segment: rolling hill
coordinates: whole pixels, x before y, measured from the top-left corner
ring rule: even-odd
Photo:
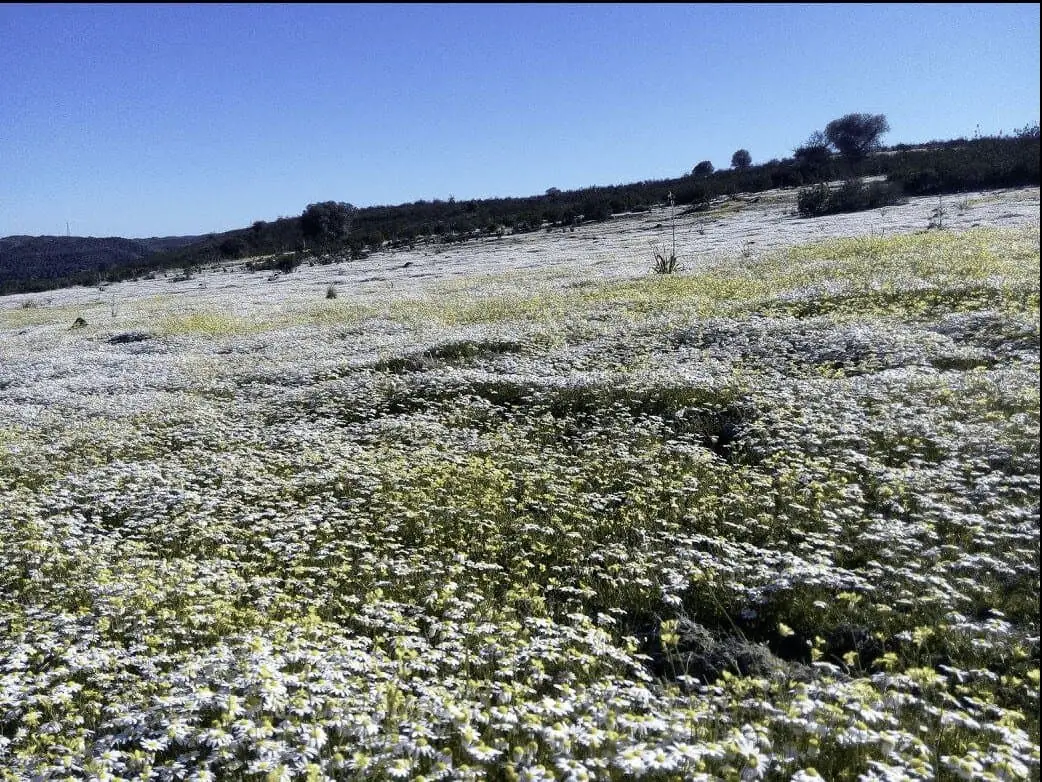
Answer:
[[[197,236],[158,237],[139,239],[116,237],[97,238],[93,237],[27,236],[18,235],[0,238],[0,291],[5,284],[30,280],[39,281],[45,287],[55,287],[53,283],[65,280],[72,284],[102,280],[108,270],[126,265],[154,254],[177,249],[193,244],[199,240]]]

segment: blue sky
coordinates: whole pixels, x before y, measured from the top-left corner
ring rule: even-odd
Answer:
[[[1039,5],[137,5],[0,5],[0,234],[65,234],[139,236],[197,234],[247,226],[255,220],[297,215],[312,201],[340,200],[363,206],[435,199],[533,195],[554,186],[563,189],[679,176],[704,158],[726,168],[735,149],[747,148],[756,163],[787,155],[814,130],[849,112],[884,113],[892,129],[885,144],[1012,131],[1039,119]]]

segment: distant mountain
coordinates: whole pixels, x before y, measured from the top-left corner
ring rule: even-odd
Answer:
[[[9,236],[0,238],[0,292],[22,286],[16,284],[30,280],[38,282],[41,288],[54,287],[53,282],[66,281],[72,284],[106,278],[106,272],[127,265],[156,253],[180,249],[199,241],[200,236],[155,237],[142,239],[47,236]]]

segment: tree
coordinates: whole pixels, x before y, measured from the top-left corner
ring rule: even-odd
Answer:
[[[832,121],[826,126],[825,135],[828,140],[848,162],[853,163],[861,161],[872,151],[879,148],[879,138],[890,130],[886,117],[882,114],[874,115],[863,113],[852,113]]]
[[[830,153],[830,142],[824,132],[819,130],[812,133],[802,145],[794,150],[794,156],[796,160],[802,163],[820,163],[828,160]]]
[[[355,209],[350,203],[328,201],[319,203],[309,204],[302,214],[300,224],[302,234],[307,239],[311,239],[324,244],[331,244],[345,240],[349,234]]]
[[[742,171],[750,167],[752,163],[752,159],[748,150],[744,149],[738,149],[733,155],[731,161],[732,168]]]
[[[820,179],[829,175],[830,171],[830,143],[825,134],[820,130],[812,133],[802,145],[794,150],[794,157],[798,165],[799,171],[804,180]]]
[[[692,171],[692,176],[707,176],[713,173],[714,169],[712,162],[708,160],[704,160],[697,164]]]

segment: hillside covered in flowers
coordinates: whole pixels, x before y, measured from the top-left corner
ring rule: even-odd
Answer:
[[[528,266],[485,268],[475,247],[471,272],[434,279],[422,290],[378,279],[375,289],[326,296],[335,267],[300,268],[290,281],[214,270],[167,293],[142,281],[92,295],[60,291],[50,300],[8,297],[0,311],[0,779],[506,779],[1038,779],[1039,769],[1039,227],[1032,223],[838,238],[705,257],[678,275],[652,275],[644,267],[601,275],[561,249]]]

